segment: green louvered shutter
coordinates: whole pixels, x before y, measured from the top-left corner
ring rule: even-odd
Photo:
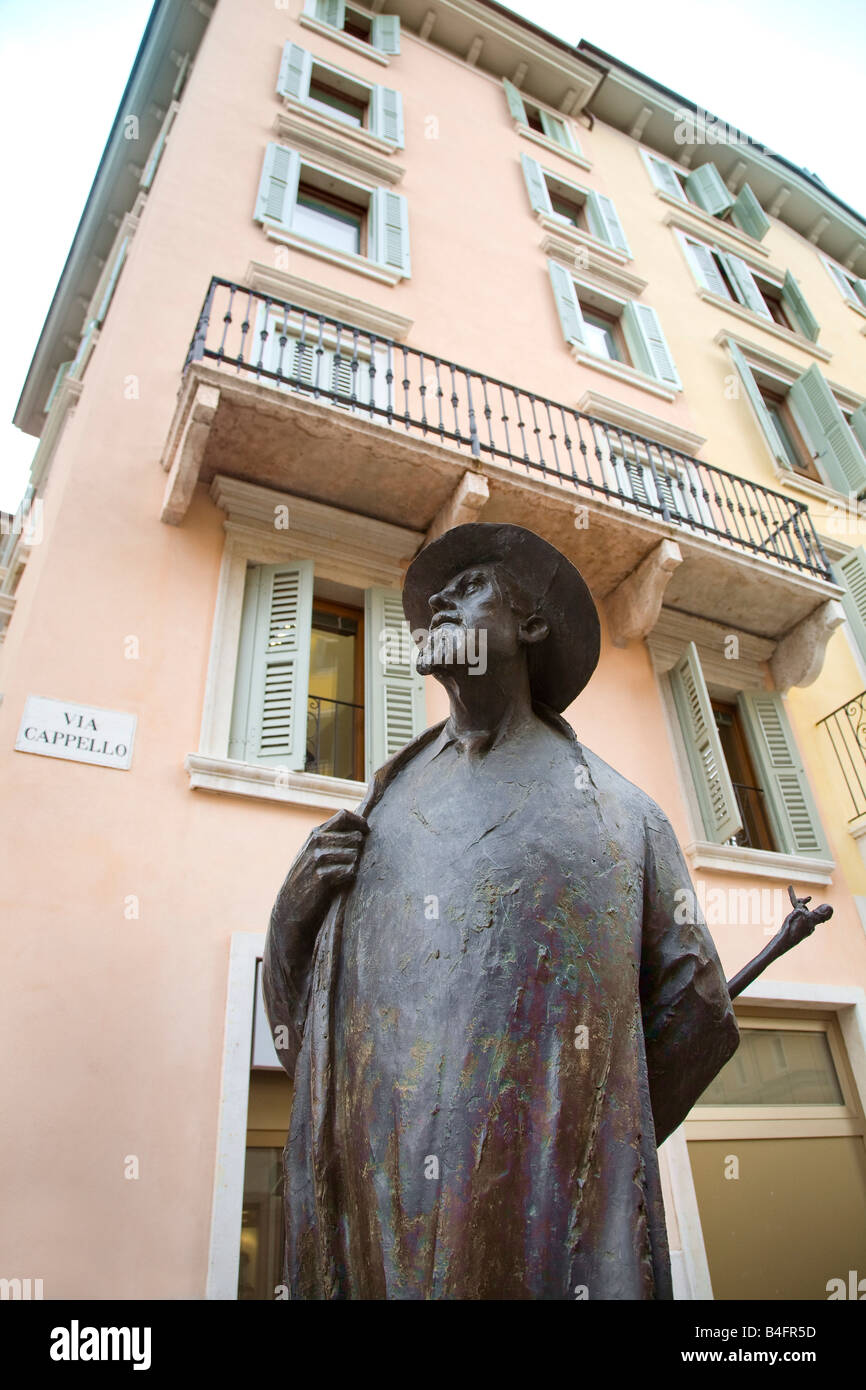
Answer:
[[[510,112],[513,118],[520,123],[526,125],[527,121],[525,109],[521,95],[517,87],[507,79],[503,79],[503,86],[506,96]]]
[[[404,614],[400,590],[370,588],[365,593],[365,743],[368,777],[408,742],[426,727],[426,705],[423,679],[415,669],[415,649]]]
[[[399,91],[376,85],[372,90],[370,104],[370,129],[373,134],[399,148],[404,146],[404,130],[402,96]]]
[[[866,459],[853,432],[849,427],[829,387],[816,366],[812,366],[789,389],[789,399],[799,414],[818,462],[824,470],[831,486],[843,494],[851,492],[858,496],[866,489]]]
[[[707,163],[689,173],[685,180],[687,193],[696,204],[709,214],[716,215],[725,211],[732,206],[734,200],[713,163]]]
[[[791,465],[779,433],[762,397],[752,372],[743,354],[737,345],[729,341],[728,348],[764,436],[775,459],[786,469],[790,469]]]
[[[271,141],[266,150],[253,219],[260,222],[268,221],[280,225],[286,230],[290,229],[296,199],[300,168],[300,154]]]
[[[832,567],[835,581],[846,590],[842,601],[852,634],[863,657],[866,661],[866,550],[861,546],[852,550]]]
[[[580,148],[574,135],[569,122],[560,117],[553,116],[539,107],[539,114],[544,134],[552,141],[575,153],[580,153]]]
[[[400,18],[395,15],[373,15],[371,21],[371,38],[372,46],[378,50],[387,54],[396,55],[400,53]]]
[[[570,344],[585,346],[585,334],[583,318],[573,280],[567,268],[558,262],[548,259],[548,268],[556,305],[565,339]]]
[[[850,414],[849,421],[850,427],[865,454],[866,452],[866,406],[862,405]]]
[[[345,26],[345,0],[305,0],[304,11],[322,23],[340,30]]]
[[[48,413],[55,399],[62,381],[73,364],[71,359],[59,365],[43,409],[44,413]]]
[[[550,214],[553,210],[547,185],[540,163],[536,160],[522,153],[520,157],[523,173],[531,204],[534,211]]]
[[[313,561],[301,561],[291,564],[255,566],[248,568],[228,756],[271,765],[284,765],[295,771],[303,771],[306,759],[307,696],[309,673],[313,593]]]
[[[742,693],[738,698],[738,704],[752,755],[758,771],[770,820],[781,853],[823,856],[827,851],[826,841],[781,696],[775,692]]]
[[[735,225],[758,241],[763,239],[770,227],[770,222],[755,195],[748,184],[744,184],[731,207],[731,219]]]
[[[723,844],[743,828],[730,776],[727,767],[695,644],[691,641],[671,672],[670,679],[677,711],[704,823],[705,832],[712,843]]]
[[[718,253],[734,286],[737,297],[744,306],[763,317],[771,320],[772,316],[746,262],[734,254],[720,251]]]
[[[782,290],[782,300],[806,337],[812,341],[816,341],[819,334],[819,326],[807,303],[798,283],[789,270],[785,274]]]
[[[853,283],[852,289],[862,305],[866,308],[866,279],[858,278]]]
[[[587,220],[593,235],[599,240],[631,257],[631,251],[613,201],[607,196],[594,191],[586,191],[586,212]]]
[[[702,243],[692,241],[687,239],[685,243],[687,254],[699,281],[705,288],[725,299],[730,299],[730,293],[710,247]]]
[[[301,101],[308,98],[313,58],[311,53],[300,46],[287,42],[284,46],[278,79],[277,90],[279,95]]]
[[[679,178],[670,164],[651,155],[647,155],[646,159],[651,176],[656,187],[683,203],[688,201]]]
[[[650,306],[630,300],[625,306],[622,317],[623,327],[628,345],[636,367],[647,374],[668,385],[682,390],[682,385],[671,353],[663,333],[657,314]]]
[[[371,240],[373,248],[373,259],[380,264],[400,270],[405,277],[409,277],[411,270],[408,217],[408,204],[405,196],[388,190],[376,189],[371,193]]]

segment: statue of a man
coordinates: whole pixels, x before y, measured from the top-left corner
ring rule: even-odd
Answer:
[[[407,572],[403,605],[412,630],[426,629],[417,668],[441,681],[450,695],[451,717],[414,739],[376,774],[358,814],[341,811],[309,837],[277,897],[265,947],[264,988],[268,1014],[296,1092],[284,1161],[288,1284],[294,1298],[617,1299],[671,1298],[671,1279],[656,1152],[737,1047],[738,1032],[717,952],[694,904],[689,874],[671,826],[655,802],[584,747],[560,715],[590,679],[599,655],[599,621],[590,593],[572,563],[541,538],[518,526],[475,524],[454,528],[420,552]],[[486,636],[486,663],[455,660],[472,632]]]

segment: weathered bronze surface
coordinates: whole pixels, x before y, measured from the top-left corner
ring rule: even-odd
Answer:
[[[403,604],[412,630],[425,629],[418,665],[449,690],[451,717],[417,737],[376,773],[358,813],[340,812],[309,836],[276,899],[265,946],[264,993],[278,1051],[296,1090],[284,1165],[287,1230],[286,1279],[293,1298],[624,1299],[671,1298],[671,1279],[656,1152],[737,1047],[738,1033],[719,959],[702,918],[676,911],[691,880],[672,828],[655,802],[583,746],[560,714],[589,679],[598,659],[599,625],[592,599],[569,561],[523,528],[477,524],[455,528],[418,554],[407,575]],[[467,632],[486,636],[486,670],[465,661]]]

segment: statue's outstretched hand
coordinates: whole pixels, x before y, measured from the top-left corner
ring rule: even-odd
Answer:
[[[812,896],[798,898],[790,886],[789,895],[793,909],[784,920],[779,934],[784,942],[785,951],[800,943],[813,932],[818,923],[828,920],[833,915],[833,909],[825,903],[811,910],[807,908]]]
[[[320,920],[336,892],[352,883],[356,874],[364,839],[370,828],[364,818],[349,810],[341,810],[322,825],[313,830],[297,856],[280,891],[274,911],[278,923],[308,924]]]

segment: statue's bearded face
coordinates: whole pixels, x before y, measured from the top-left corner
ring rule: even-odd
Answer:
[[[457,574],[438,592],[429,598],[431,617],[427,631],[418,635],[420,650],[417,667],[422,674],[438,674],[447,668],[454,672],[461,666],[467,666],[477,674],[483,674],[489,660],[500,666],[502,659],[514,659],[531,642],[547,635],[547,624],[534,612],[532,603],[502,565],[492,562],[468,567]]]

